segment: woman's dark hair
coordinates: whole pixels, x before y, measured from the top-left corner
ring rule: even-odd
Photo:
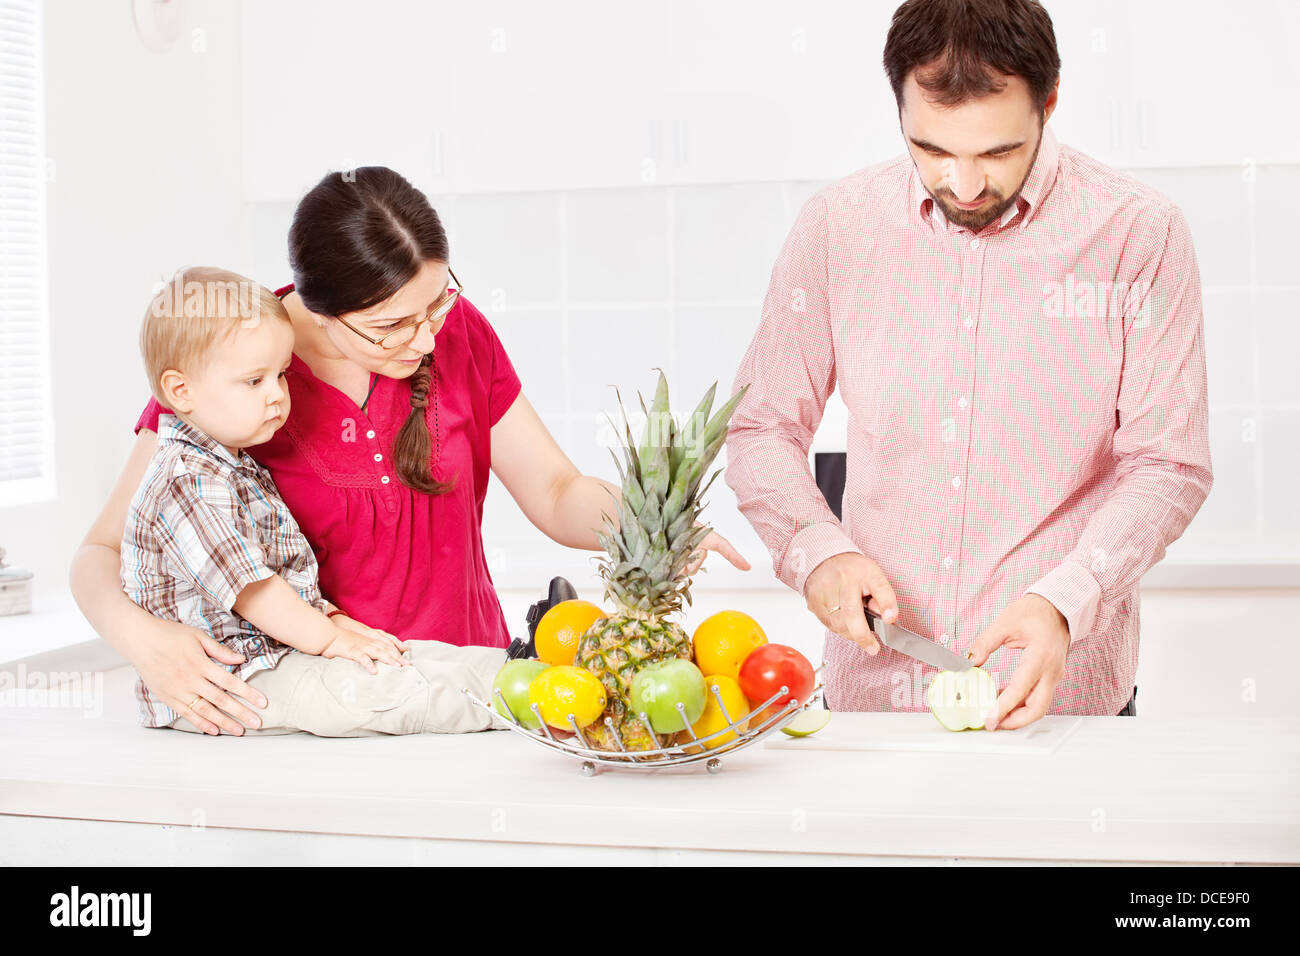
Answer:
[[[1042,111],[1059,75],[1060,60],[1050,16],[1036,0],[906,0],[894,13],[884,49],[884,66],[900,109],[903,85],[910,69],[928,67],[916,73],[917,84],[941,106],[950,107],[1000,91],[1006,84],[1001,74],[1020,76],[1027,84],[1037,110]]]
[[[297,206],[289,234],[289,259],[296,290],[306,308],[315,313],[331,317],[364,310],[393,297],[428,261],[449,262],[449,246],[441,220],[424,195],[397,173],[387,167],[366,167],[328,174],[304,196]],[[455,486],[455,476],[445,483],[434,478],[431,469],[431,442],[426,415],[432,356],[427,354],[411,379],[411,412],[398,434],[394,449],[395,469],[400,480],[409,487],[433,495],[445,494]]]

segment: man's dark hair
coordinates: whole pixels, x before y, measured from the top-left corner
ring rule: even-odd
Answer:
[[[1041,112],[1059,74],[1060,60],[1050,16],[1036,0],[907,0],[894,12],[884,51],[883,64],[900,108],[904,81],[911,70],[922,67],[914,78],[931,101],[947,108],[1003,90],[1006,74],[1019,76],[1027,83],[1036,109]]]

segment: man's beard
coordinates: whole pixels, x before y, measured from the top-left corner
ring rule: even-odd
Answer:
[[[1004,197],[995,189],[986,189],[985,200],[992,199],[994,203],[986,209],[962,209],[950,204],[957,199],[947,187],[941,187],[938,193],[927,191],[939,206],[950,223],[978,233],[990,223],[1000,218],[1015,202],[1033,170],[1042,141],[1043,133],[1043,125],[1040,121],[1040,136],[1022,182],[1009,197]]]

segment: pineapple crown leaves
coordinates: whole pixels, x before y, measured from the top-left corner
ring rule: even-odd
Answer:
[[[607,595],[623,605],[661,614],[679,609],[682,595],[690,603],[689,579],[677,579],[711,528],[694,524],[703,506],[701,500],[719,472],[715,471],[701,488],[705,473],[725,442],[729,419],[747,391],[748,384],[713,413],[717,384],[712,385],[682,429],[669,412],[668,383],[661,369],[655,393],[649,409],[638,393],[638,399],[647,419],[640,444],[635,443],[620,395],[618,399],[623,421],[623,461],[611,450],[620,479],[623,499],[617,505],[619,524],[606,517],[605,530],[596,534],[607,555],[600,568]]]

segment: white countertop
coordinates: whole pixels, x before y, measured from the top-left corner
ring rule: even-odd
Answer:
[[[683,848],[912,857],[1050,860],[1300,863],[1300,719],[1215,719],[1087,718],[1053,753],[989,754],[775,749],[763,743],[724,758],[722,772],[711,776],[700,766],[645,774],[611,771],[584,778],[577,761],[506,732],[335,740],[307,736],[212,738],[138,728],[120,700],[132,673],[121,667],[106,674],[109,695],[117,702],[99,718],[33,708],[0,710],[0,814],[190,826],[200,814],[206,827],[578,846]],[[872,735],[902,719],[932,722],[930,715],[835,714],[833,727]]]

